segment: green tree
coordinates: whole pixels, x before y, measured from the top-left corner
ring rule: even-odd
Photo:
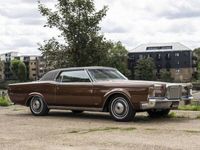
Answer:
[[[26,81],[27,73],[26,65],[22,62],[21,61],[18,65],[18,79],[21,81]]]
[[[4,71],[3,68],[3,63],[0,58],[0,80],[4,79],[3,78],[3,76],[2,76]]]
[[[200,48],[197,48],[193,50],[193,61],[197,61],[196,62],[197,71],[193,73],[193,80],[200,80]]]
[[[196,57],[199,63],[200,59],[200,48],[197,48],[193,50],[193,55],[196,56]]]
[[[11,67],[10,67],[12,71],[14,76],[15,76],[15,78],[21,81],[26,81],[27,77],[27,69],[25,64],[23,64],[25,63],[19,60],[15,59],[11,61]]]
[[[128,61],[128,52],[124,46],[123,46],[121,42],[116,42],[118,43],[113,43],[111,47],[108,52],[108,66],[116,68],[125,75],[128,76],[130,75],[130,72],[129,72],[127,64],[128,64],[127,59]]]
[[[173,78],[171,76],[171,72],[169,71],[163,70],[163,72],[162,70],[160,74],[161,76],[160,75],[161,81],[170,82],[174,81],[173,80]]]
[[[17,59],[15,59],[11,61],[11,66],[10,67],[13,74],[16,79],[18,79],[18,68],[19,64],[21,61]]]
[[[199,80],[200,80],[200,63],[198,63],[197,66],[196,79]]]
[[[155,64],[152,58],[142,58],[144,59],[140,59],[137,63],[136,67],[135,68],[135,79],[146,80],[155,80],[156,76],[155,73],[154,69],[155,71]]]
[[[68,60],[64,63],[68,66],[79,66],[102,65],[106,65],[107,60],[104,60],[107,58],[108,50],[110,43],[105,40],[104,36],[99,33],[100,29],[99,24],[102,19],[106,14],[108,8],[105,6],[100,10],[96,12],[95,6],[93,0],[58,0],[58,2],[55,6],[55,11],[47,7],[39,2],[39,10],[41,14],[47,18],[47,22],[45,26],[52,28],[53,27],[57,28],[61,33],[60,37],[63,37],[65,44],[61,46],[60,43],[52,39],[42,45],[40,45],[40,49],[43,54],[47,59],[51,59],[51,62],[59,60]],[[62,67],[62,65],[59,65],[60,62],[53,67]],[[57,54],[61,52],[61,55],[58,55]],[[53,56],[51,55],[56,55],[58,56]],[[63,61],[60,63],[63,64]]]
[[[44,56],[46,63],[46,65],[50,68],[45,68],[48,70],[50,70],[56,68],[63,68],[68,67],[69,64],[67,60],[68,60],[68,53],[67,49],[68,49],[65,45],[59,44],[59,42],[54,38],[51,39],[47,41],[44,41],[45,44],[43,45],[40,44],[39,50],[41,51],[43,56]]]

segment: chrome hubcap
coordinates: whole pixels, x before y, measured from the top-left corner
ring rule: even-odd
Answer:
[[[42,110],[43,106],[42,99],[39,97],[34,97],[31,101],[31,109],[35,114],[39,114]]]
[[[123,104],[119,102],[117,102],[114,108],[116,113],[118,114],[122,114],[123,113],[125,108]]]
[[[122,119],[126,117],[129,111],[129,105],[127,101],[122,97],[118,97],[114,99],[111,104],[111,112],[114,117],[118,119]]]
[[[40,100],[35,100],[33,103],[33,109],[37,110],[38,109],[39,109],[41,105],[39,101]]]

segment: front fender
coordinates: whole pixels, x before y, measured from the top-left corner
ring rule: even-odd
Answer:
[[[121,94],[125,96],[130,100],[131,99],[131,95],[130,94],[127,90],[120,88],[115,88],[117,89],[113,89],[109,91],[104,95],[104,99],[106,99],[107,100],[109,96],[113,95],[114,94]]]
[[[109,97],[115,94],[120,94],[125,96],[133,107],[133,104],[131,100],[131,96],[129,92],[127,90],[120,88],[115,88],[117,89],[113,89],[107,92],[104,96],[105,102],[104,100],[103,109],[104,109],[108,106],[109,102]]]

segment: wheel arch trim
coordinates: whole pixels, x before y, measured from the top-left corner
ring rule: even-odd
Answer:
[[[31,92],[33,93],[29,93],[26,99],[25,105],[28,106],[31,99],[36,96],[42,97],[43,100],[47,107],[48,107],[48,106],[45,100],[43,95],[41,93],[35,92]]]
[[[123,89],[119,88],[121,89],[114,89],[106,93],[104,96],[105,102],[104,100],[103,107],[102,106],[103,110],[107,107],[107,104],[110,99],[111,96],[118,94],[125,96],[133,108],[134,108],[133,104],[131,100],[131,96],[129,92],[127,90]]]

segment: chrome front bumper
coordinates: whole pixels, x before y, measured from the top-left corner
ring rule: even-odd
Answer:
[[[184,101],[184,104],[190,104],[192,99],[194,98],[191,96],[189,97],[183,97],[180,99],[170,99],[170,100],[164,97],[162,98],[150,98],[149,97],[148,102],[141,102],[140,107],[142,110],[153,109],[163,109],[178,108],[180,102],[183,101]]]

